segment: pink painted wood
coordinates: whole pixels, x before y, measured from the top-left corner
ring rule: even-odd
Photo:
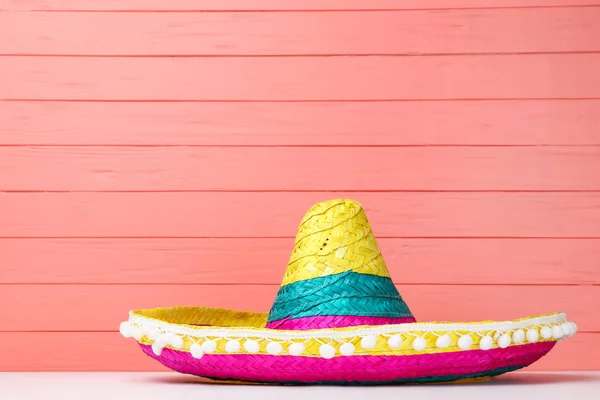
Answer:
[[[597,78],[597,72],[600,68],[600,53],[574,54],[558,54],[465,56],[361,57],[206,57],[195,58],[61,57],[0,57],[0,68],[3,72],[1,99],[27,99],[50,100],[56,99],[99,100],[204,100],[234,101],[249,100],[385,100],[466,99],[563,98],[600,98],[600,82]]]
[[[598,331],[600,232],[600,190],[596,172],[599,168],[600,108],[598,0],[171,0],[0,0],[0,38],[0,71],[0,255],[0,308],[3,312],[0,336],[0,370],[155,370],[160,368],[114,332],[130,308],[193,304],[268,310],[280,281],[300,218],[312,203],[334,197],[353,197],[364,203],[396,282],[420,319],[501,319],[565,309],[583,330],[533,367],[539,369],[599,369]]]
[[[0,3],[4,9],[13,10],[95,10],[99,11],[120,10],[186,11],[227,10],[249,11],[264,10],[353,10],[434,9],[475,8],[523,7],[542,7],[598,5],[598,0],[421,0],[417,2],[413,0],[288,0],[284,1],[276,0],[221,0],[217,2],[210,0],[87,0],[5,0]]]
[[[0,115],[12,117],[0,119],[0,144],[73,145],[213,145],[228,146],[251,145],[284,146],[327,145],[418,145],[600,145],[600,100],[530,100],[526,101],[430,101],[406,102],[140,102],[0,102]]]
[[[133,345],[132,340],[125,340],[116,332],[0,332],[0,363],[0,371],[14,370],[21,371],[167,371],[165,367],[142,354],[137,346]],[[559,370],[596,370],[600,368],[600,359],[588,355],[600,352],[600,334],[579,332],[567,342],[559,344],[544,358],[526,369],[530,371]],[[62,349],[58,353],[55,349]]]
[[[398,11],[319,13],[294,12],[284,13],[87,13],[8,12],[0,15],[0,36],[10,36],[11,40],[0,42],[0,54],[153,55],[232,55],[401,54],[466,54],[600,51],[600,8],[580,8],[448,10],[442,11]],[[286,26],[274,35],[273,26]],[[449,36],[453,40],[442,40]]]
[[[0,237],[294,237],[300,220],[310,205],[323,200],[338,197],[351,197],[363,203],[376,235],[384,237],[600,237],[600,192],[569,193],[481,192],[460,193],[344,192],[328,193],[312,192],[182,192],[106,193],[0,193]]]
[[[161,306],[194,305],[256,311],[269,311],[280,285],[130,285],[31,285],[5,285],[0,293],[0,303],[12,305],[3,310],[1,331],[109,331],[118,330],[119,324],[128,317],[128,310]],[[578,323],[578,330],[585,332],[600,332],[600,321],[597,317],[597,306],[600,301],[600,286],[593,286],[467,285],[398,285],[398,289],[417,319],[421,321],[455,321],[506,320],[538,314],[562,311]]]
[[[107,238],[103,239],[6,239],[0,239],[0,252],[4,260],[0,277],[0,283],[77,284],[87,283],[100,284],[148,284],[279,284],[293,245],[293,238],[199,239],[158,238],[150,239]],[[600,271],[596,263],[600,258],[600,239],[477,239],[467,238],[431,239],[383,238],[378,240],[388,267],[397,284],[504,284],[529,285],[594,284],[600,282]]]
[[[410,190],[429,191],[452,190],[600,190],[600,179],[596,179],[600,166],[600,147],[468,147],[314,148],[230,148],[150,147],[142,148],[120,147],[72,147],[0,147],[0,185],[4,190],[25,191],[45,190],[49,191],[226,190],[339,190]]]

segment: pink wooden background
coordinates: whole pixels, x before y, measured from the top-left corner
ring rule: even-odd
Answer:
[[[563,310],[579,325],[579,333],[530,369],[541,370],[600,370],[600,0],[0,0],[0,370],[161,370],[115,330],[131,308],[189,304],[267,310],[277,290],[300,218],[310,205],[324,199],[346,196],[363,201],[398,286],[419,319],[500,319]]]

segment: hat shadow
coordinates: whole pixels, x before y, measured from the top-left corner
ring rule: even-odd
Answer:
[[[586,382],[600,382],[600,376],[592,376],[583,372],[550,372],[544,373],[528,372],[526,373],[514,373],[480,382],[475,382],[453,383],[454,382],[436,384],[432,386],[462,385],[471,386],[471,385],[502,386],[539,385],[545,385]],[[175,375],[169,376],[162,375],[158,376],[145,378],[151,382],[158,383],[179,385],[196,384],[220,385],[227,386],[233,385],[264,386],[280,386],[280,384],[274,383],[261,383],[229,381],[217,381],[190,375]],[[406,386],[407,384],[393,384],[381,386]],[[411,386],[431,386],[426,384],[408,384]],[[355,387],[351,385],[340,385],[338,386]],[[297,385],[300,386],[314,386],[312,385]]]
[[[524,385],[545,385],[571,383],[590,382],[600,382],[600,376],[592,376],[582,371],[574,371],[572,372],[552,372],[540,373],[532,372],[508,374],[482,383],[482,384],[487,385],[513,386]]]

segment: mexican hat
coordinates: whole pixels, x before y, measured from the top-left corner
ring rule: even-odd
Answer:
[[[270,313],[260,313],[200,307],[155,308],[130,311],[129,320],[120,325],[122,336],[135,338],[144,353],[173,370],[214,380],[272,383],[320,384],[372,384],[445,382],[484,379],[528,366],[549,352],[558,341],[576,333],[576,324],[567,321],[565,313],[546,314],[508,321],[455,322],[417,322],[393,283],[362,206],[354,200],[338,199],[318,203],[309,210],[301,222],[288,266]]]

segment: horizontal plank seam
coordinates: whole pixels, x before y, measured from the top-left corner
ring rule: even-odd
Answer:
[[[0,330],[0,333],[57,333],[112,333],[117,333],[120,331],[116,330],[61,330]]]
[[[593,51],[534,51],[526,52],[460,52],[438,53],[415,53],[411,52],[401,53],[325,53],[303,54],[175,54],[73,54],[69,53],[65,54],[39,53],[0,53],[0,57],[39,57],[62,58],[320,58],[343,57],[463,57],[468,56],[477,57],[481,56],[522,55],[549,55],[572,54],[600,54],[600,50]]]
[[[57,148],[63,147],[67,148],[80,147],[100,148],[105,147],[130,148],[198,148],[447,148],[445,147],[468,148],[520,148],[543,147],[560,148],[564,147],[573,148],[579,148],[600,147],[600,143],[576,144],[571,144],[567,143],[561,144],[539,144],[535,143],[527,144],[457,144],[447,143],[425,144],[187,144],[183,143],[179,144],[89,144],[86,143],[78,144],[71,143],[67,144],[22,143],[14,144],[10,143],[6,144],[0,142],[0,148],[4,147],[11,148],[27,147],[36,148],[42,147]]]
[[[0,287],[3,286],[258,286],[279,287],[280,283],[258,283],[236,282],[213,282],[205,283],[183,282],[155,282],[151,283],[145,282],[69,282],[35,282],[31,283],[23,282],[0,282]],[[409,283],[398,281],[394,281],[394,285],[407,286],[464,286],[468,287],[475,286],[479,287],[483,286],[526,287],[600,287],[600,282],[586,283],[512,283],[508,282],[488,283],[417,283],[413,282]]]
[[[572,189],[558,190],[554,189],[542,190],[516,189],[462,190],[434,190],[430,189],[416,190],[394,189],[379,189],[367,190],[345,189],[326,190],[314,189],[299,190],[293,189],[269,189],[265,190],[247,189],[208,189],[186,190],[48,190],[44,189],[32,190],[0,190],[1,194],[36,194],[40,193],[55,194],[84,193],[542,193],[546,194],[555,193],[600,193],[600,189]]]
[[[452,102],[456,101],[469,102],[528,101],[581,101],[600,100],[600,97],[562,97],[530,98],[526,97],[520,98],[511,98],[507,97],[501,98],[436,98],[419,99],[409,98],[373,99],[324,99],[318,100],[312,99],[272,99],[268,100],[254,99],[229,99],[225,100],[219,99],[103,99],[37,98],[0,98],[0,102],[53,102],[62,103],[66,102],[79,103],[274,103],[378,103],[401,102]]]
[[[83,333],[81,334],[90,333],[100,333],[119,334],[119,330],[57,330],[1,330],[0,328],[0,333],[32,333],[36,334],[53,333]],[[577,334],[583,333],[584,334],[599,334],[600,331],[594,330],[578,330]]]
[[[135,235],[127,236],[57,236],[20,236],[0,235],[0,240],[5,239],[102,239],[295,239],[295,236],[152,236],[139,236]],[[600,236],[434,236],[386,236],[378,235],[378,239],[478,239],[482,240],[489,239],[520,239],[527,240],[536,239],[563,240],[567,239],[572,240],[599,240]]]
[[[70,236],[32,236],[22,237],[0,236],[0,240],[43,240],[66,239],[72,240],[107,239],[130,240],[153,240],[157,239],[166,240],[181,240],[179,239],[194,240],[214,239],[223,240],[237,240],[274,239],[294,239],[294,236],[266,236],[268,237],[253,236],[249,237],[245,236],[212,237],[200,236],[187,236],[183,237],[171,236],[145,236],[141,237],[137,236],[103,236],[99,237],[81,236],[74,237]],[[426,237],[396,236],[382,236],[378,235],[378,239],[392,239],[397,240],[408,239],[431,240],[485,240],[489,239],[508,240],[600,240],[600,237],[537,237],[533,236],[529,237],[518,237],[496,236],[497,237],[483,236],[470,237],[460,236],[439,237],[431,236]]]
[[[518,9],[548,9],[581,8],[592,8],[599,7],[600,5],[580,4],[579,5],[511,6],[466,7],[424,8],[374,8],[352,9],[291,9],[287,10],[275,9],[225,9],[213,10],[191,9],[149,9],[145,10],[133,9],[98,9],[94,10],[76,9],[32,9],[26,10],[8,8],[2,11],[18,12],[71,13],[110,13],[114,12],[119,13],[216,13],[310,13],[314,12],[325,13],[370,12],[411,12],[434,11],[471,10],[495,10]]]

